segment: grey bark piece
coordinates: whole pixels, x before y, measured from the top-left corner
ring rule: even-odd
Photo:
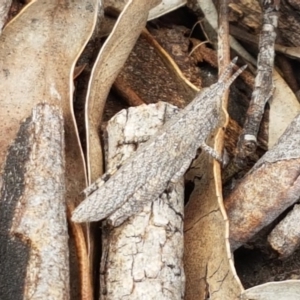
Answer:
[[[129,219],[118,227],[104,226],[104,234],[103,249],[107,249],[103,252],[101,267],[101,280],[100,284],[101,290],[101,300],[119,299],[171,299],[183,299],[185,278],[183,267],[183,225],[184,193],[183,178],[181,178],[176,185],[171,185],[166,192],[156,199],[147,199],[141,212]],[[107,128],[108,134],[108,167],[113,168],[129,158],[136,149],[137,143],[143,142],[157,131],[178,109],[167,103],[160,102],[156,104],[144,105],[122,111],[109,121]],[[130,202],[128,202],[112,215],[119,221],[130,214],[124,207],[127,203],[131,211]]]
[[[234,75],[229,77],[236,60],[234,60],[220,78],[218,82],[207,89],[203,89],[187,107],[181,111],[163,126],[163,128],[141,147],[112,175],[107,174],[104,176],[107,181],[103,184],[99,181],[88,190],[94,190],[75,210],[72,217],[73,222],[88,222],[101,220],[110,216],[126,202],[131,201],[130,206],[135,207],[137,211],[141,210],[143,206],[144,200],[147,201],[147,195],[151,195],[151,199],[156,199],[164,190],[175,175],[179,177],[177,172],[181,171],[183,176],[185,170],[181,167],[187,160],[192,161],[196,154],[197,149],[214,131],[218,127],[221,113],[221,102],[222,96],[225,91],[240,73],[244,70],[245,66],[237,71]],[[213,156],[219,156],[211,150]]]
[[[11,7],[12,0],[2,0],[0,4],[0,35],[3,27],[7,19],[10,7]]]
[[[1,280],[4,285],[1,289],[1,299],[12,299],[11,297],[18,299],[69,299],[69,274],[68,235],[66,217],[64,172],[65,168],[64,149],[64,131],[62,113],[59,108],[46,104],[39,104],[34,108],[31,116],[21,126],[22,136],[16,138],[9,151],[3,176],[3,184],[0,195],[3,200],[2,209],[10,212],[11,219],[6,219],[5,223],[0,222],[1,239],[7,229],[6,241],[1,240],[1,256],[7,261],[0,265],[2,269]],[[21,180],[21,188],[11,192],[10,182],[13,177],[10,171],[15,168],[14,164],[22,164],[22,173],[16,173],[16,181]],[[11,273],[18,261],[22,262],[18,267],[18,271],[22,270],[23,278],[18,280],[22,287],[13,287],[15,278]],[[23,152],[23,146],[27,148],[26,154],[16,161],[9,158],[11,151]],[[26,250],[26,254],[17,253],[17,240]],[[10,276],[9,280],[3,277]],[[19,144],[19,139],[24,142]],[[5,228],[4,224],[11,227]],[[6,214],[2,210],[1,214]],[[7,287],[4,282],[8,282]]]
[[[278,22],[279,4],[275,5],[273,1],[262,1],[263,19],[263,26],[260,34],[259,43],[259,50],[257,66],[257,73],[255,81],[255,86],[247,113],[243,130],[239,138],[238,145],[238,152],[236,156],[236,162],[242,166],[244,165],[244,159],[254,153],[257,147],[257,136],[265,108],[266,103],[270,100],[272,100],[274,87],[273,85],[272,76],[274,65],[275,52],[274,48],[276,36],[276,31]]]
[[[300,245],[300,229],[299,225],[300,215],[300,205],[295,205],[292,211],[274,228],[268,237],[268,240],[272,248],[278,252],[282,257],[287,257],[293,253]]]

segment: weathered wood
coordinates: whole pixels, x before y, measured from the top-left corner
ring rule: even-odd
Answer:
[[[295,250],[299,248],[300,242],[300,229],[299,225],[300,215],[300,204],[295,205],[292,211],[274,228],[268,237],[268,241],[273,249],[280,254],[282,258],[286,257],[292,254]]]
[[[32,1],[13,19],[6,25],[0,37],[0,101],[1,105],[0,114],[1,125],[0,136],[0,172],[1,174],[3,161],[7,154],[11,141],[15,140],[21,122],[31,114],[33,108],[42,101],[59,106],[63,110],[66,144],[66,199],[70,215],[72,210],[82,199],[81,191],[86,187],[83,155],[81,151],[73,110],[73,72],[75,63],[91,35],[94,27],[97,15],[98,0],[86,0],[83,5],[81,0],[70,1],[52,0],[44,0],[40,1]],[[77,276],[72,278],[72,282],[77,282],[71,290],[73,300],[83,295],[92,295],[86,244],[84,234],[85,225],[72,224],[71,228],[77,249],[70,253],[77,252],[78,256],[71,256],[71,269],[76,265],[80,265],[80,272],[71,272]]]
[[[183,178],[175,185],[169,186],[162,195],[151,203],[147,203],[139,214],[131,218],[119,227],[114,228],[107,225],[104,228],[103,253],[101,267],[101,295],[100,299],[105,300],[121,299],[126,296],[126,299],[171,299],[183,299],[185,279],[182,260],[183,256],[183,211],[184,193]],[[165,121],[171,117],[177,109],[169,104],[161,102],[154,104],[141,106],[122,111],[110,120],[107,128],[108,134],[108,160],[109,168],[116,167],[132,154],[141,143],[158,131]]]
[[[69,299],[69,263],[68,234],[65,203],[65,182],[64,131],[62,111],[57,107],[46,104],[39,104],[33,110],[32,114],[21,125],[16,138],[10,147],[6,158],[1,189],[0,216],[0,267],[1,299]]]

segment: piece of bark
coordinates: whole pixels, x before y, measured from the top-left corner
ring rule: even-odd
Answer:
[[[16,138],[10,147],[6,158],[1,189],[0,224],[0,265],[1,299],[69,299],[69,266],[68,233],[66,217],[65,196],[65,184],[64,129],[61,109],[53,105],[43,104],[38,104],[33,110],[32,114],[21,125]]]
[[[300,181],[299,177],[300,171],[300,142],[299,138],[300,130],[300,113],[289,126],[279,140],[277,144],[262,157],[225,200],[225,204],[230,222],[230,237],[232,249],[236,249],[241,245],[246,242],[256,233],[261,229],[270,223],[287,208],[298,200],[300,192]]]
[[[273,249],[277,251],[281,256],[283,258],[290,256],[300,245],[300,229],[299,225],[300,215],[300,205],[295,205],[292,211],[274,228],[268,237],[268,241]]]
[[[100,299],[120,299],[126,296],[126,299],[183,299],[185,280],[182,261],[183,253],[183,200],[184,194],[183,179],[176,184],[170,187],[157,199],[146,204],[142,212],[131,218],[120,226],[115,228],[108,225],[104,226],[103,253],[102,257],[100,282],[101,292]],[[137,145],[144,141],[157,132],[164,122],[172,116],[177,109],[173,106],[162,102],[155,104],[141,106],[122,111],[109,121],[107,129],[108,133],[108,168],[114,168],[129,157],[136,149]]]
[[[188,80],[198,88],[202,88],[202,82],[200,69],[197,65],[196,57],[189,55],[190,49],[190,39],[186,34],[190,31],[187,27],[175,25],[172,25],[167,27],[160,26],[159,29],[155,28],[149,26],[149,30],[151,34],[161,46],[172,58],[178,66],[185,77]]]
[[[7,154],[11,141],[15,140],[21,122],[31,114],[33,108],[42,101],[59,106],[63,110],[66,145],[66,198],[69,215],[82,198],[81,191],[86,187],[84,159],[79,142],[73,110],[73,73],[75,62],[85,46],[93,31],[97,15],[98,0],[86,0],[83,6],[81,0],[68,1],[54,0],[44,0],[42,1],[33,1],[24,8],[14,19],[6,25],[0,37],[0,99],[1,106],[0,113],[1,126],[0,135],[0,163],[2,171],[3,160]],[[70,268],[79,265],[81,270],[71,282],[77,282],[71,291],[72,299],[79,299],[80,293],[88,298],[92,294],[87,253],[87,248],[84,233],[87,225],[70,224],[75,240],[77,256],[71,258]],[[0,197],[1,204],[5,206],[3,202]],[[70,273],[75,275],[75,271]]]

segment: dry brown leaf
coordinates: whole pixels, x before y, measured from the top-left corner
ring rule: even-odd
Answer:
[[[124,83],[131,88],[142,101],[148,104],[160,101],[164,101],[181,108],[185,107],[194,97],[198,89],[191,82],[187,80],[183,73],[171,57],[166,51],[153,37],[147,30],[144,29],[127,60],[118,77]],[[188,56],[187,51],[185,56]]]
[[[2,122],[2,129],[0,133],[0,161],[2,168],[10,144],[15,140],[21,122],[30,115],[33,107],[39,103],[44,102],[56,105],[62,109],[65,123],[66,153],[66,185],[68,209],[72,210],[73,206],[81,201],[80,192],[85,188],[85,176],[84,165],[73,114],[73,104],[72,100],[73,86],[73,69],[77,59],[92,33],[96,18],[98,0],[87,0],[83,6],[82,1],[78,0],[65,3],[58,0],[32,1],[22,12],[5,27],[0,38],[0,73],[1,105],[0,118]],[[81,271],[82,297],[90,297],[92,293],[83,230],[81,226],[73,224],[78,254],[81,260]],[[26,265],[16,265],[13,257],[11,265],[7,265],[3,272],[7,276],[22,276]],[[16,189],[15,194],[16,199],[21,196]],[[26,262],[26,251],[23,256]],[[5,251],[10,251],[8,247]]]
[[[222,195],[215,191],[220,191],[221,183],[215,175],[212,159],[205,156],[200,165],[194,166],[203,172],[196,174],[200,180],[195,179],[196,186],[191,196],[188,204],[185,210],[185,221],[184,225],[185,235],[185,242],[184,261],[186,276],[186,300],[192,299],[203,300],[209,295],[211,299],[237,299],[243,289],[236,275],[231,258],[228,242],[226,244],[226,232],[227,230],[224,215],[220,208],[220,203],[222,203]]]
[[[126,4],[115,25],[112,32],[101,49],[99,53],[93,69],[89,84],[89,88],[86,101],[86,113],[87,159],[89,183],[93,182],[101,175],[103,171],[102,152],[101,145],[98,133],[102,118],[103,111],[107,96],[111,87],[119,72],[126,60],[138,37],[146,23],[148,15],[150,9],[158,4],[160,0],[145,1],[135,0],[130,0]]]
[[[201,88],[202,84],[202,78],[200,70],[195,57],[190,55],[190,38],[186,34],[190,31],[184,26],[173,25],[166,27],[160,26],[160,28],[156,28],[149,26],[148,30],[151,33],[150,38],[155,39],[158,45],[160,45],[176,63],[183,75],[187,80],[198,88]],[[158,52],[160,47],[157,47]],[[157,69],[155,73],[159,71]]]
[[[224,207],[222,193],[221,172],[221,168],[219,163],[213,160],[203,153],[200,157],[199,161],[200,165],[194,167],[201,170],[201,174],[196,174],[200,181],[194,180],[196,186],[185,209],[185,247],[184,260],[187,282],[185,299],[215,299],[237,299],[243,289],[234,267],[228,239],[229,232],[227,215]],[[218,46],[218,59],[220,67],[219,73],[228,65],[229,58],[229,45],[228,24],[225,14],[219,17],[219,28],[217,28],[217,14],[211,1],[199,1],[197,2],[205,12],[205,15],[218,33],[219,37]],[[217,152],[221,153],[224,142],[224,132],[223,128],[219,128],[216,132],[212,132],[209,141],[214,147]],[[226,126],[229,120],[227,112],[228,92],[223,97],[222,107],[225,115],[221,126]]]

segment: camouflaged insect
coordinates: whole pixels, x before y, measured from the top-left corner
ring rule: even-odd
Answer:
[[[210,135],[218,126],[220,121],[222,96],[226,90],[246,66],[239,69],[234,75],[230,75],[237,59],[236,57],[230,64],[217,82],[210,87],[201,90],[196,96],[194,100],[163,126],[161,130],[141,146],[137,150],[119,169],[112,172],[108,172],[85,190],[86,198],[75,210],[72,217],[73,222],[88,222],[97,221],[107,218],[113,226],[118,226],[129,216],[139,212],[144,204],[157,198],[167,187],[169,183],[176,182],[186,171],[194,158],[199,147],[220,161],[220,156],[210,147],[205,142]]]

